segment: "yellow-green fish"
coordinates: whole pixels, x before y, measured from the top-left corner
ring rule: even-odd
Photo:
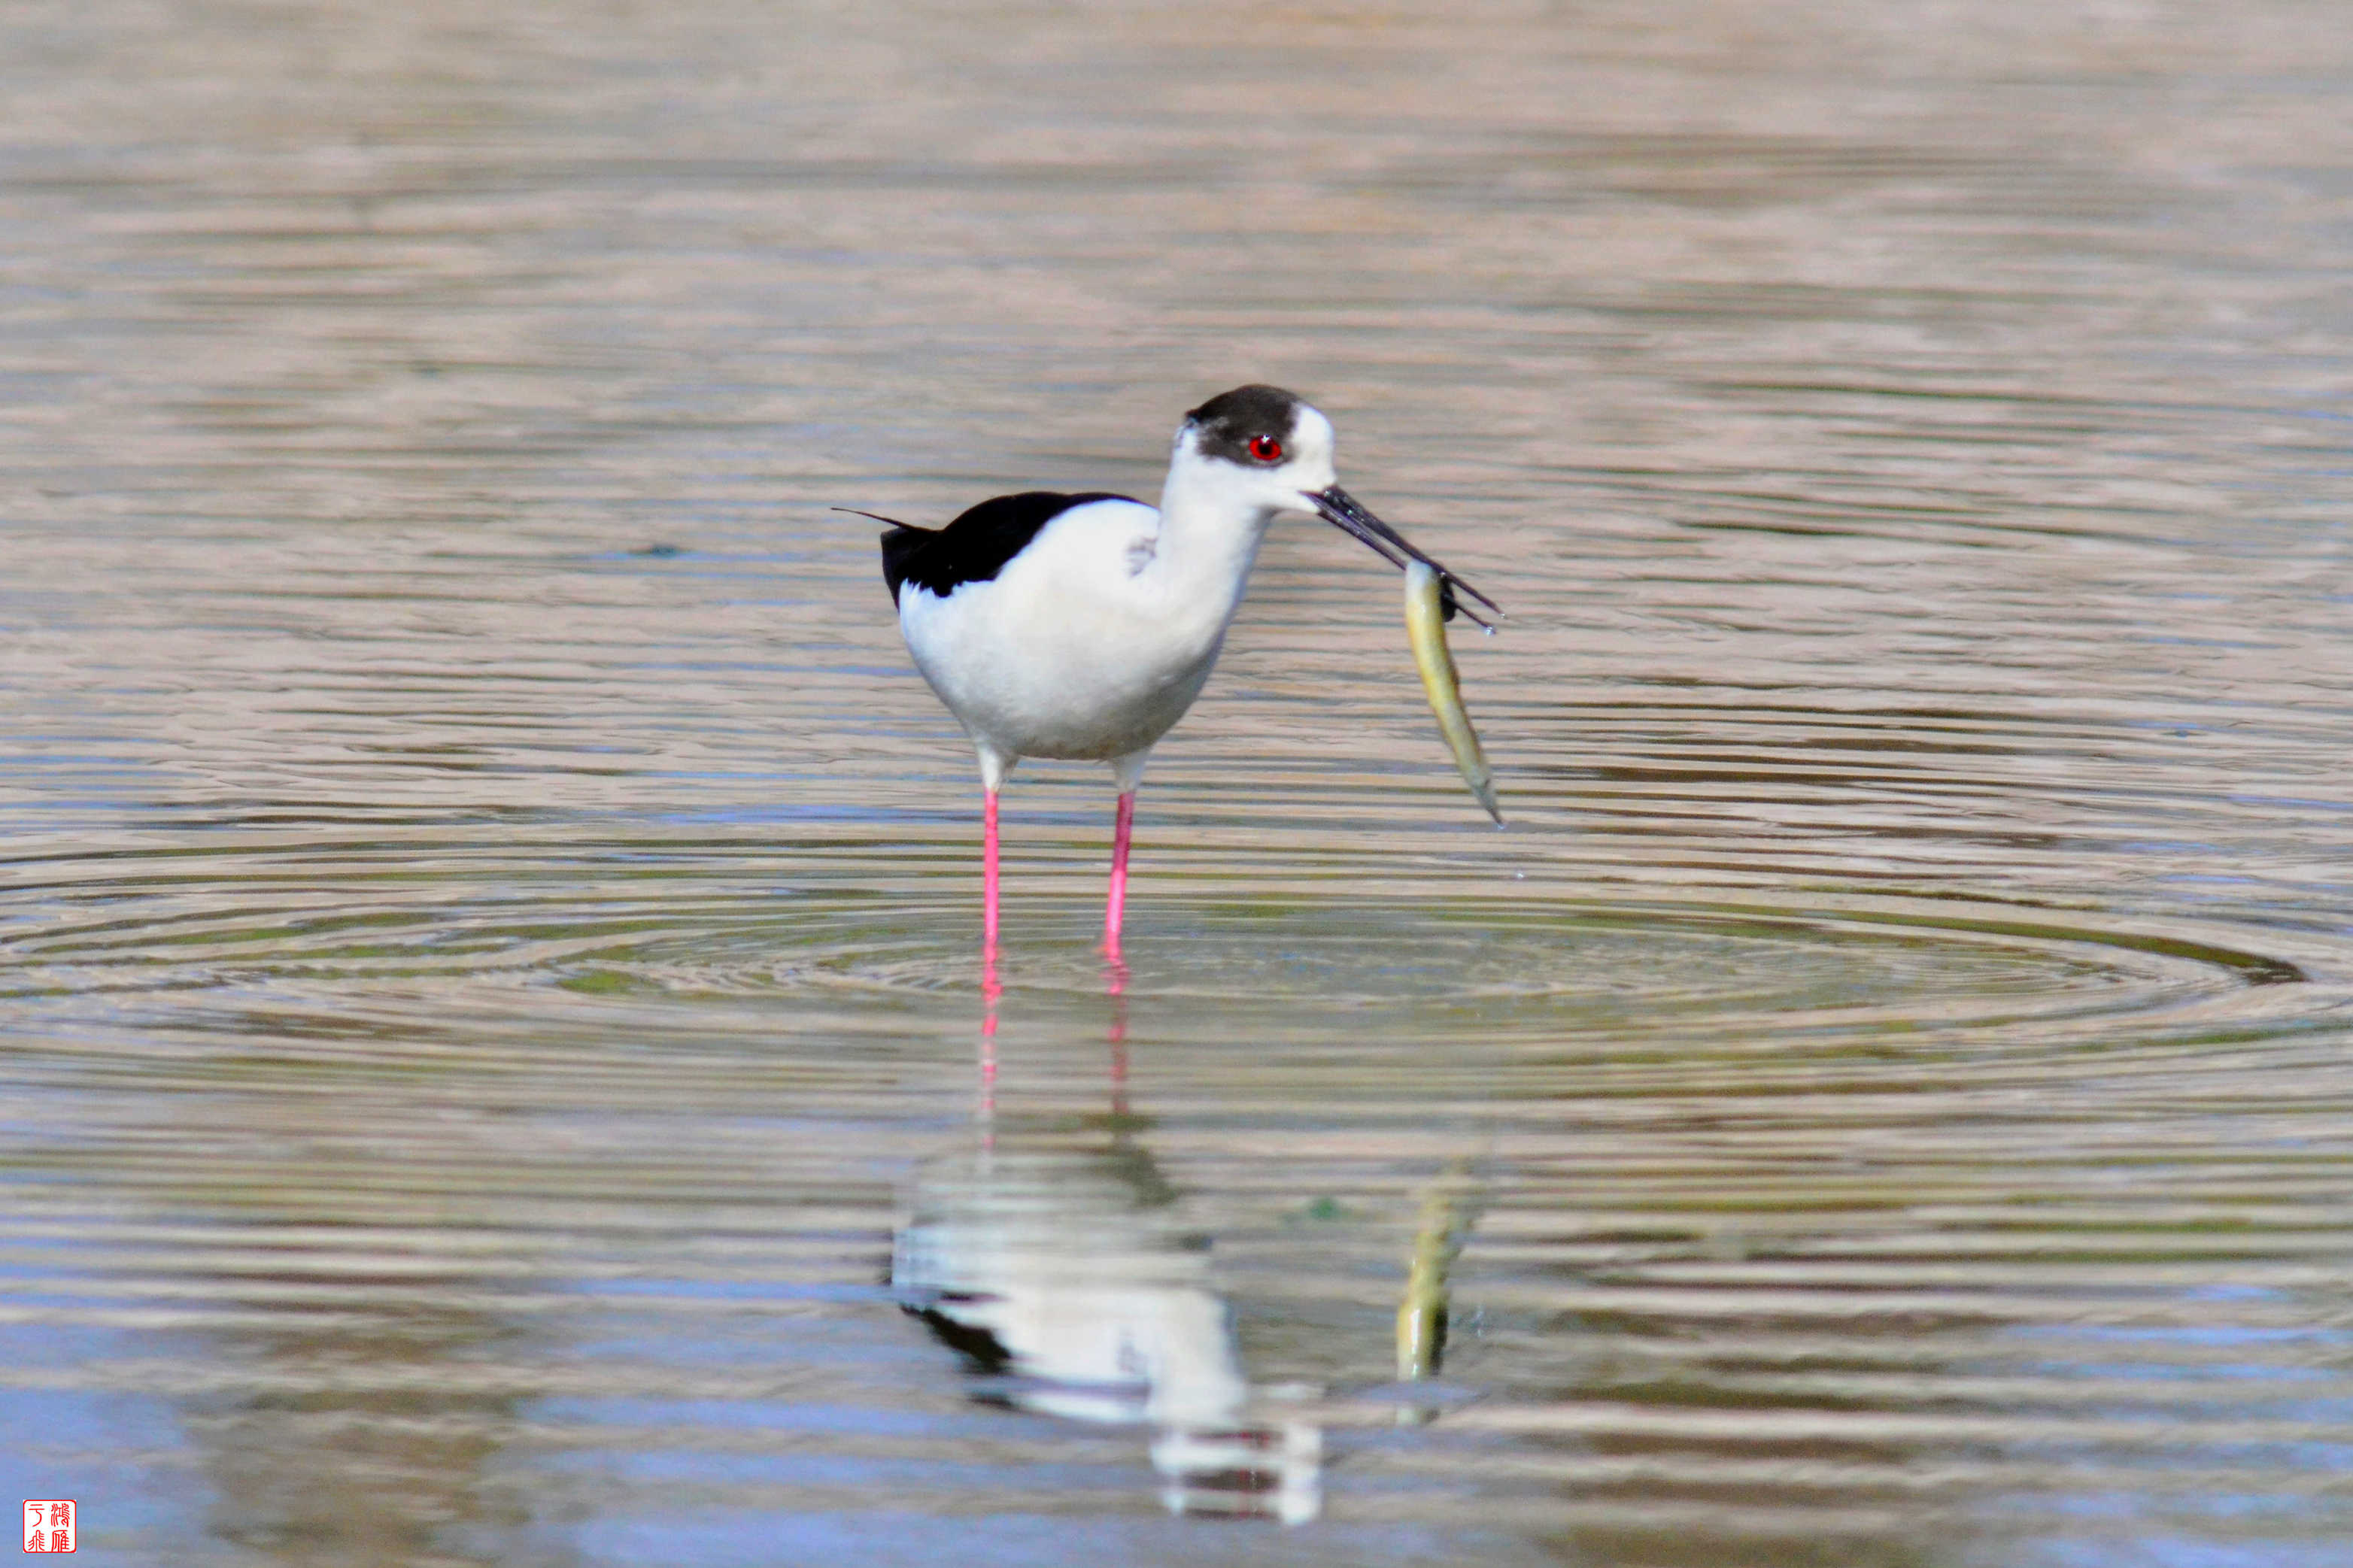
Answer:
[[[1430,703],[1467,784],[1499,826],[1503,825],[1490,768],[1461,699],[1459,676],[1446,638],[1443,579],[1432,567],[1416,559],[1405,566],[1405,616],[1409,640]]]

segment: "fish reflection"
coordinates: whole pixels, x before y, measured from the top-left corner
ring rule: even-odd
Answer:
[[[985,1123],[980,1146],[925,1165],[911,1186],[895,1238],[892,1281],[903,1308],[990,1380],[976,1396],[1070,1420],[1149,1426],[1151,1459],[1170,1510],[1274,1518],[1290,1524],[1314,1519],[1321,1510],[1322,1432],[1312,1424],[1258,1415],[1227,1303],[1210,1283],[1207,1239],[1185,1225],[1177,1197],[1145,1151],[1123,1133],[1091,1147],[1041,1138],[1019,1142]]]
[[[1451,1323],[1451,1272],[1476,1216],[1482,1190],[1471,1180],[1466,1164],[1458,1162],[1423,1191],[1396,1328],[1398,1377],[1408,1384],[1433,1378],[1441,1369]]]

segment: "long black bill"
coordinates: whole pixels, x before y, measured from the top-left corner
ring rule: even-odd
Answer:
[[[1422,562],[1440,575],[1444,617],[1451,619],[1458,608],[1475,624],[1492,630],[1492,623],[1459,601],[1455,590],[1475,601],[1499,620],[1505,615],[1493,601],[1416,547],[1335,485],[1322,491],[1307,494],[1321,517],[1362,542],[1402,570],[1409,560]]]

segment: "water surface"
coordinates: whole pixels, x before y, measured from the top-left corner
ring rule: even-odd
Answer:
[[[26,1496],[79,1499],[89,1562],[135,1564],[1330,1563],[2311,1565],[2342,1561],[2353,1450],[2353,815],[2347,495],[2353,32],[2329,5],[1378,6],[564,7],[23,5],[0,20],[0,1073],[7,1085],[0,1457]],[[1494,834],[1451,772],[1405,654],[1396,577],[1327,528],[1279,530],[1207,696],[1159,752],[1143,795],[1124,981],[1093,954],[1112,804],[1097,769],[1026,767],[1008,799],[1008,956],[985,1042],[972,760],[899,647],[861,507],[929,522],[1010,488],[1155,489],[1181,410],[1246,378],[1296,386],[1335,417],[1349,487],[1507,605],[1504,635],[1457,645],[1513,826]]]

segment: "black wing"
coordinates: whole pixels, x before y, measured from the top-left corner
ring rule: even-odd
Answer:
[[[992,580],[1052,519],[1075,507],[1106,500],[1133,500],[1131,497],[1107,492],[1064,493],[1034,491],[995,498],[972,507],[941,530],[930,530],[897,523],[880,539],[884,576],[896,604],[903,584],[911,583],[944,597],[965,583]]]

